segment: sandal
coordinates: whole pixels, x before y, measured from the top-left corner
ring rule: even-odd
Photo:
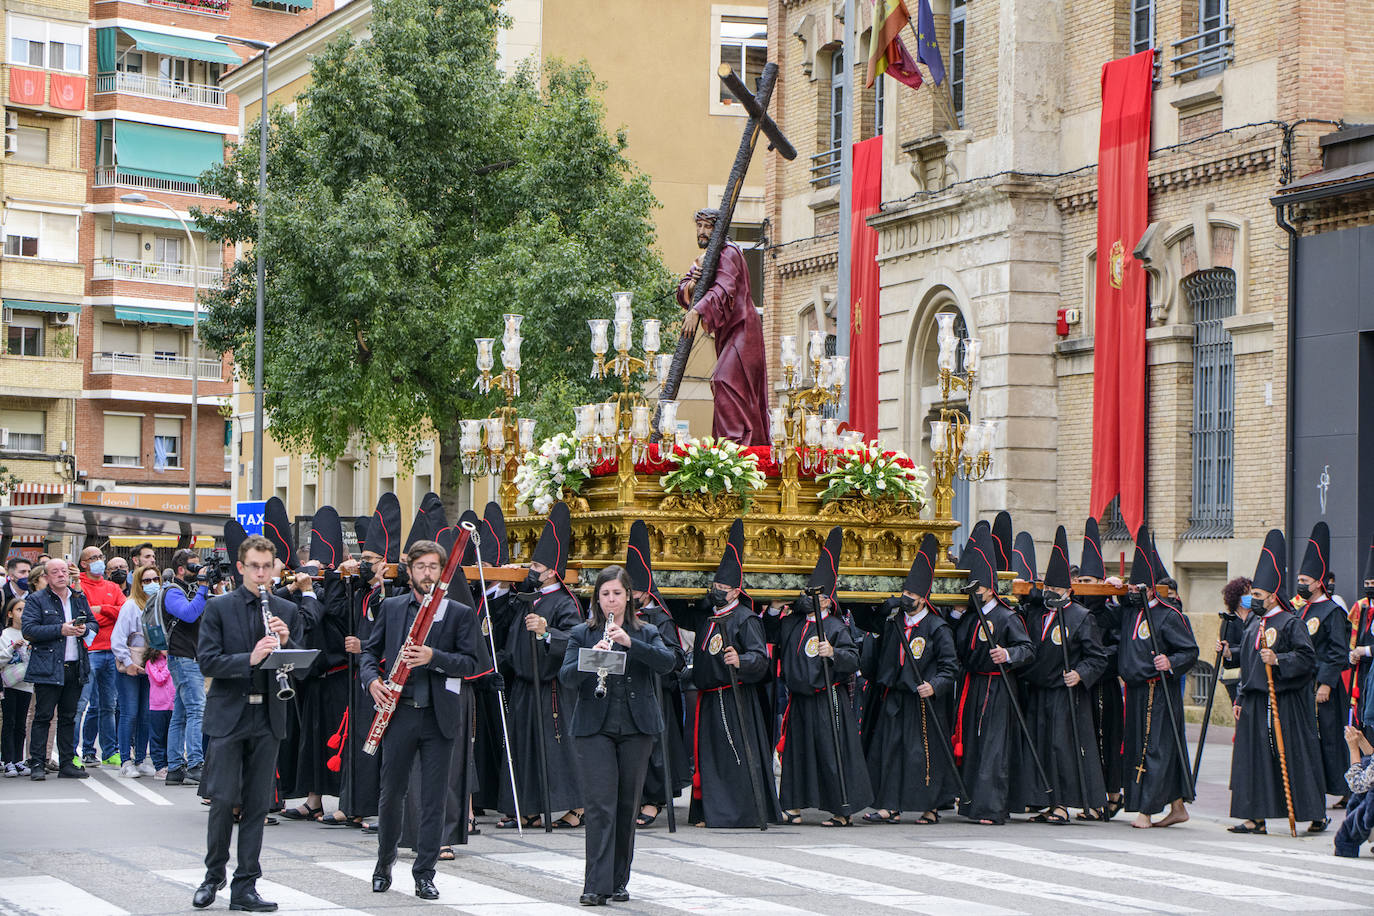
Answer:
[[[932,825],[940,823],[940,817],[938,812],[927,812],[914,822],[918,825]]]
[[[851,817],[832,816],[831,818],[821,822],[820,826],[825,827],[849,827],[853,826]]]
[[[311,808],[308,804],[297,808],[286,809],[281,812],[281,817],[288,820],[299,821],[311,820],[320,821],[323,815],[323,808]]]
[[[1082,821],[1097,822],[1103,822],[1108,819],[1106,813],[1101,809],[1086,809],[1076,815],[1077,819]]]
[[[445,845],[440,847],[439,852],[437,857],[439,861],[452,861],[456,859],[456,855],[454,849],[450,846]]]
[[[1057,808],[1046,814],[1043,822],[1053,825],[1065,825],[1070,823],[1067,809],[1059,809]]]
[[[541,814],[523,817],[521,825],[524,829],[533,829],[541,826]],[[495,825],[497,829],[515,829],[517,825],[517,819],[513,816],[508,816],[498,821]]]
[[[320,820],[321,825],[327,827],[349,827],[356,828],[360,827],[362,823],[361,818],[349,818],[341,811],[336,811],[331,815]]]
[[[800,825],[802,822],[802,817],[800,813],[794,814],[787,812],[782,813],[783,823],[787,825]]]
[[[359,826],[364,834],[377,834],[377,825],[374,823],[369,823],[360,819],[359,822]]]
[[[1251,822],[1248,827],[1246,821],[1227,828],[1228,832],[1236,834],[1248,834],[1267,835],[1267,830],[1263,821],[1258,822]]]
[[[642,812],[636,816],[636,826],[639,828],[644,828],[648,827],[654,823],[657,817],[657,812],[653,815],[647,815]]]
[[[1104,814],[1105,820],[1109,821],[1124,809],[1124,798],[1112,799],[1108,798]]]
[[[469,836],[481,835],[482,831],[477,825],[477,821],[475,817],[468,818],[468,827],[467,832]]]
[[[891,811],[885,817],[880,810],[862,815],[862,820],[868,823],[876,824],[880,823],[893,824],[900,824],[900,812],[896,811]]]
[[[1319,834],[1325,832],[1331,823],[1331,818],[1324,818],[1317,821],[1312,821],[1306,830],[1307,834]]]
[[[1344,795],[1331,805],[1332,810],[1341,810],[1346,809],[1349,801],[1349,795]]]
[[[556,829],[575,829],[583,826],[584,818],[575,812],[569,811],[555,821],[553,825]],[[576,824],[567,820],[569,817],[576,818]]]

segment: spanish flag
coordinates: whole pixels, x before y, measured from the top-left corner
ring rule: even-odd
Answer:
[[[916,63],[899,37],[901,30],[909,24],[911,17],[904,0],[875,0],[868,61],[866,86],[871,88],[875,84],[877,77],[885,73],[913,88],[919,88],[923,81]]]

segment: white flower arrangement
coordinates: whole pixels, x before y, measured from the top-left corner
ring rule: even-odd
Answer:
[[[559,433],[540,443],[537,450],[525,453],[514,479],[517,490],[517,502],[528,505],[535,514],[545,515],[561,497],[565,488],[577,493],[590,478],[591,465],[587,459],[578,457],[578,440],[569,433]]]
[[[924,468],[911,462],[904,452],[885,452],[873,441],[840,454],[835,470],[819,476],[818,481],[826,486],[819,496],[824,503],[850,496],[856,496],[876,501],[896,501],[909,500],[922,505],[930,477]]]
[[[737,494],[746,509],[754,491],[764,489],[766,485],[765,475],[758,465],[757,456],[748,453],[738,444],[730,440],[707,438],[687,440],[683,454],[674,456],[671,460],[679,466],[659,479],[664,492],[675,492],[709,494]]]

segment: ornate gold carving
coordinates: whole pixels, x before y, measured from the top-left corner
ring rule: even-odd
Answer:
[[[739,495],[731,494],[672,493],[666,496],[661,507],[664,511],[685,513],[689,515],[715,519],[728,517],[733,518],[741,513],[741,501]]]
[[[906,501],[877,501],[855,497],[844,497],[824,504],[818,513],[823,517],[833,519],[838,522],[848,520],[861,521],[869,524],[902,520],[919,521],[920,504]]]

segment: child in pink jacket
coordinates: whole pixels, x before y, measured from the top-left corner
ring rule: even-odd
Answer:
[[[150,753],[157,772],[155,778],[165,779],[167,770],[167,740],[175,696],[175,689],[167,665],[166,652],[154,651],[144,665],[149,679],[149,723]]]

